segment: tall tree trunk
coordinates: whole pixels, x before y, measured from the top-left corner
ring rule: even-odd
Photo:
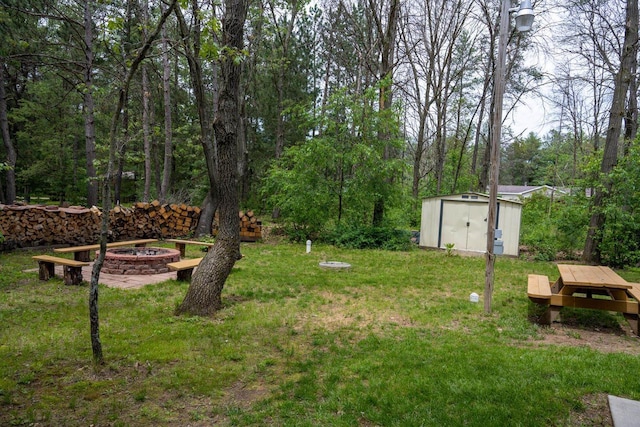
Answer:
[[[150,198],[150,194],[152,177],[152,159],[151,146],[152,142],[151,137],[150,104],[150,96],[151,98],[148,76],[147,66],[143,65],[141,72],[142,76],[142,118],[143,140],[144,164],[144,185],[142,201],[145,202],[149,202]]]
[[[275,71],[276,75],[273,77],[276,94],[276,119],[275,142],[275,149],[274,153],[275,159],[280,159],[284,152],[285,144],[285,123],[284,116],[285,92],[287,88],[286,80],[289,69],[289,44],[295,28],[297,15],[299,8],[297,0],[291,1],[291,16],[286,21],[287,27],[282,29],[278,23],[278,15],[273,1],[268,1],[268,9],[272,17],[273,23],[276,29],[276,37],[282,50],[277,69]],[[275,207],[271,215],[275,219],[280,216],[280,211],[279,207]]]
[[[152,179],[151,134],[150,101],[151,96],[149,82],[147,65],[143,64],[141,69],[142,99],[142,119],[143,139],[144,163],[144,187],[142,201],[149,202],[150,198],[151,183]],[[149,20],[149,1],[145,0],[142,5],[143,34],[146,39],[147,33],[147,27]]]
[[[123,135],[122,139],[118,145],[117,154],[117,169],[115,178],[114,193],[114,200],[118,205],[122,200],[122,180],[126,161],[125,157],[126,151],[129,141],[129,99],[124,99],[124,105],[122,115],[122,123]],[[131,0],[126,3],[126,14],[125,23],[121,38],[122,50],[123,54],[122,63],[126,65],[126,61],[130,56],[132,46],[131,41],[131,27],[133,20]],[[123,75],[126,75],[126,67],[123,71]]]
[[[482,131],[482,126],[484,122],[487,96],[491,82],[491,72],[486,68],[482,94],[479,101],[479,112],[477,116],[476,129],[474,137],[474,145],[471,164],[471,174],[475,176],[477,169],[477,161]],[[481,186],[481,191],[485,191]],[[492,53],[493,49],[491,49]]]
[[[200,237],[210,235],[212,234],[212,225],[215,217],[215,213],[219,204],[219,200],[217,196],[217,192],[215,188],[210,188],[201,206],[201,211],[199,217],[198,224],[195,231],[195,237]]]
[[[162,51],[163,73],[163,91],[164,113],[164,130],[165,134],[163,170],[162,181],[159,198],[163,203],[167,199],[170,188],[170,181],[172,169],[172,158],[173,154],[172,139],[172,128],[171,105],[170,86],[171,70],[169,60],[169,49],[166,28],[162,28]]]
[[[628,92],[628,98],[624,121],[624,129],[625,127],[624,136],[624,156],[626,157],[629,153],[632,145],[638,133],[638,87],[637,68],[637,59],[633,63],[633,68],[630,73],[631,77],[630,86]]]
[[[129,132],[128,128],[129,124],[129,118],[128,99],[126,99],[124,105],[122,117],[122,122],[123,134],[122,141],[118,144],[117,155],[117,168],[114,183],[114,200],[119,205],[122,200],[122,182],[125,164],[125,158],[126,150],[129,140]]]
[[[223,40],[222,44],[229,51],[221,61],[221,88],[217,112],[214,121],[214,127],[218,158],[218,172],[220,197],[219,214],[220,226],[218,236],[214,245],[201,262],[193,277],[185,298],[177,310],[177,314],[187,313],[197,315],[211,315],[222,307],[221,295],[226,280],[240,254],[239,222],[238,217],[239,204],[237,184],[237,141],[239,122],[239,96],[241,68],[240,62],[229,56],[242,55],[243,41],[243,31],[248,5],[247,0],[225,0],[225,10],[222,33]]]
[[[116,159],[118,127],[121,119],[120,115],[128,98],[129,87],[133,77],[151,47],[152,42],[156,39],[167,18],[176,5],[177,0],[172,0],[168,8],[163,13],[155,29],[146,40],[144,45],[139,49],[136,57],[132,60],[119,92],[118,101],[112,116],[109,135],[109,159],[105,178],[102,183],[102,218],[100,234],[100,251],[94,263],[92,270],[89,294],[89,310],[91,343],[94,362],[98,364],[104,364],[104,359],[99,330],[99,310],[98,306],[99,294],[98,282],[106,253],[109,230],[109,212],[111,208],[111,180]]]
[[[84,29],[84,52],[85,56],[84,69],[84,115],[85,141],[87,184],[87,206],[98,206],[98,182],[96,176],[95,162],[96,158],[96,142],[93,91],[93,62],[94,58],[93,47],[93,35],[92,6],[95,0],[85,0],[83,21]]]
[[[444,170],[447,152],[446,147],[446,108],[447,100],[445,94],[449,89],[445,87],[442,94],[443,99],[439,98],[436,104],[437,111],[436,126],[436,135],[435,139],[436,147],[436,162],[435,166],[436,184],[436,191],[439,196],[441,193],[444,176]]]
[[[379,42],[381,46],[380,77],[382,83],[380,88],[379,101],[380,112],[387,111],[391,111],[393,100],[393,94],[392,89],[395,51],[395,47],[398,23],[400,15],[400,4],[399,0],[391,0],[385,29],[382,25],[382,16],[377,14],[373,0],[369,0],[370,7],[375,19],[378,32]],[[373,217],[373,225],[378,226],[382,224],[384,218],[385,206],[385,197],[381,196],[374,202]],[[383,155],[383,159],[388,160],[391,156],[391,149],[388,143],[391,137],[390,129],[384,128],[378,134],[379,139],[387,142]]]
[[[6,96],[4,72],[5,68],[5,61],[4,57],[0,57],[0,130],[7,155],[6,160],[7,165],[6,176],[6,189],[4,202],[8,204],[14,203],[16,196],[15,166],[17,159],[17,154],[11,138],[8,120],[8,112]]]
[[[635,69],[635,65],[637,61],[638,45],[638,0],[627,0],[625,33],[619,71],[615,75],[613,97],[609,117],[609,121],[602,161],[600,170],[604,185],[602,189],[596,189],[596,193],[593,199],[592,211],[583,254],[583,260],[588,263],[601,264],[601,256],[600,245],[602,241],[601,232],[604,228],[606,219],[603,209],[608,195],[612,188],[612,183],[608,175],[613,169],[617,163],[618,155],[618,147],[621,133],[622,121],[625,114],[625,101],[632,79],[637,78],[630,73]]]
[[[416,143],[416,149],[414,154],[413,163],[412,190],[412,195],[415,201],[417,210],[419,204],[419,196],[420,182],[423,176],[422,171],[422,165],[425,148],[425,144],[426,122],[427,118],[426,113],[424,110],[420,112],[418,136]]]
[[[195,233],[196,237],[211,235],[214,216],[218,206],[217,179],[217,169],[213,130],[210,111],[203,77],[202,64],[200,58],[201,41],[200,36],[200,9],[197,0],[191,0],[191,12],[194,19],[194,29],[190,31],[180,8],[176,8],[176,15],[181,36],[184,41],[185,54],[188,63],[191,81],[194,92],[200,126],[201,140],[206,163],[209,182],[209,190],[203,202],[199,221]],[[215,109],[217,103],[217,91],[215,89],[213,103]],[[214,87],[217,88],[217,75],[214,71]]]

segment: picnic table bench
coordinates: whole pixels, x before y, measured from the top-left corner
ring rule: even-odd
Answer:
[[[168,263],[167,266],[171,271],[177,271],[177,280],[182,281],[190,281],[193,271],[199,264],[203,258],[195,258],[193,259],[189,259],[178,261],[179,262]]]
[[[626,318],[635,334],[639,336],[639,320],[640,284],[630,283],[625,280],[608,267],[602,266],[570,265],[558,264],[560,277],[551,285],[547,276],[532,274],[528,275],[528,296],[534,303],[548,306],[540,322],[544,324],[551,324],[558,316],[562,307],[570,307],[596,309],[619,312]]]
[[[174,243],[176,249],[180,251],[180,256],[184,258],[186,251],[186,245],[199,245],[203,246],[212,247],[214,243],[189,240],[175,239],[167,239],[166,242]]]
[[[548,304],[552,294],[549,282],[549,278],[547,276],[535,274],[528,274],[528,295],[531,300],[539,304]]]
[[[45,281],[49,280],[55,273],[55,265],[57,264],[63,266],[63,280],[66,285],[77,285],[81,284],[83,280],[82,275],[82,266],[89,266],[89,262],[86,262],[74,260],[47,255],[37,255],[32,257],[34,260],[38,261],[39,267],[39,279]]]
[[[53,252],[60,253],[73,253],[76,261],[88,262],[91,260],[90,253],[92,251],[100,250],[100,244],[94,244],[92,245],[75,246],[60,248],[55,248]],[[147,244],[157,242],[157,239],[138,239],[140,240],[135,240],[115,242],[107,243],[107,248],[130,246],[143,247]]]

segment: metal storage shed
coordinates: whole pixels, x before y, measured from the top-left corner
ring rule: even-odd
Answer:
[[[422,205],[420,240],[419,246],[430,248],[446,248],[446,244],[454,243],[454,249],[481,252],[486,252],[487,218],[488,214],[489,196],[478,193],[465,193],[463,194],[432,197],[423,200]],[[496,220],[496,229],[501,230],[503,255],[519,256],[519,238],[522,203],[499,198],[498,202]],[[501,232],[496,232],[497,239]],[[500,250],[494,250],[497,255]]]

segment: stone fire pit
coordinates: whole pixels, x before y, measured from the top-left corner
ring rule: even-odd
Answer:
[[[180,261],[180,254],[179,250],[162,248],[148,247],[127,247],[125,248],[117,248],[107,249],[103,266],[101,272],[108,274],[129,275],[147,275],[165,273],[169,272],[167,265],[168,263]]]

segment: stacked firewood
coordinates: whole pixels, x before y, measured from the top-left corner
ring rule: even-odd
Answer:
[[[162,204],[156,200],[150,203],[145,203],[139,202],[134,205],[136,218],[135,227],[137,233],[145,233],[145,236],[136,234],[136,237],[148,237],[148,233],[152,233],[154,237],[161,237],[161,238],[186,236],[195,230],[200,214],[200,208],[191,206],[184,204]]]
[[[254,242],[260,240],[262,237],[262,226],[261,221],[259,221],[252,210],[239,212],[240,226],[240,240],[246,242]],[[218,226],[219,222],[217,213],[216,213],[213,226],[213,234],[216,235],[218,231]]]
[[[38,206],[0,205],[0,231],[11,247],[24,247],[63,244],[79,245],[96,243],[100,237],[102,211],[95,207],[90,209],[77,206],[66,208],[54,206]],[[200,208],[181,204],[162,204],[156,200],[150,203],[137,203],[131,208],[116,206],[109,212],[109,240],[114,241],[147,238],[171,238],[188,236],[195,231],[200,215]],[[239,213],[241,241],[256,241],[262,238],[261,223],[251,210]],[[215,235],[218,225],[217,215],[212,227]]]
[[[6,240],[14,242],[16,246],[34,246],[60,244],[72,241],[78,244],[94,243],[99,237],[100,227],[100,217],[92,210],[80,207],[60,208],[53,206],[13,206],[0,206],[0,228]]]

